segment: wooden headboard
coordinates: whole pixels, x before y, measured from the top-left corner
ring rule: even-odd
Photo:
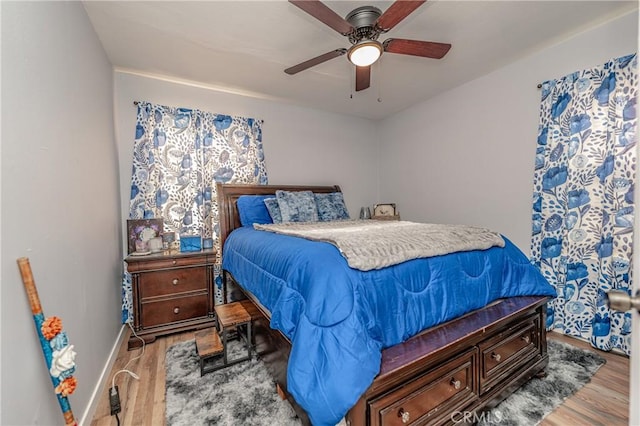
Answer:
[[[225,241],[228,235],[235,229],[241,227],[237,206],[237,199],[242,195],[275,195],[276,190],[293,191],[311,191],[317,193],[322,193],[341,192],[339,185],[327,186],[312,186],[290,185],[261,185],[239,184],[226,184],[216,183],[219,213],[220,229],[220,249],[222,250]]]

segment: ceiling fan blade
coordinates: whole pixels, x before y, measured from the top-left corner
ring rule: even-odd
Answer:
[[[356,66],[356,91],[360,91],[366,89],[370,86],[370,82],[371,66]]]
[[[424,57],[437,59],[441,59],[449,50],[451,48],[451,44],[423,41],[404,39],[388,39],[383,43],[384,51],[386,52]]]
[[[292,75],[334,58],[344,55],[347,51],[347,49],[341,48],[342,49],[337,49],[311,59],[291,67],[284,70],[285,73]]]
[[[307,13],[330,27],[340,33],[344,35],[350,34],[354,29],[352,25],[344,19],[338,15],[331,9],[323,3],[317,0],[289,0],[289,2],[301,9]]]
[[[404,19],[416,9],[427,1],[425,0],[412,1],[406,0],[396,0],[377,20],[377,25],[381,30],[386,31],[391,29]]]

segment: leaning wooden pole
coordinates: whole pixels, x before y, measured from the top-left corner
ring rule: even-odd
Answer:
[[[65,425],[77,425],[67,397],[76,389],[76,379],[71,375],[75,370],[75,353],[73,349],[73,345],[69,345],[66,333],[62,332],[61,320],[57,317],[44,318],[41,305],[30,266],[29,259],[24,257],[17,260],[17,261],[32,312],[38,337],[41,344],[46,364],[49,371],[55,392],[65,420]]]

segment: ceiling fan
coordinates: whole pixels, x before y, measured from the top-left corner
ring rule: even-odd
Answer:
[[[426,0],[411,1],[407,0],[396,0],[383,14],[379,8],[371,6],[358,7],[349,13],[344,19],[319,0],[288,0],[294,5],[348,38],[352,46],[348,49],[342,48],[331,51],[286,69],[285,73],[292,75],[337,57],[347,54],[350,62],[356,66],[356,91],[367,89],[370,85],[371,65],[376,62],[383,52],[410,55],[438,59],[442,58],[451,48],[451,44],[405,39],[398,39],[390,38],[381,43],[377,40],[380,35],[389,31],[425,2]]]

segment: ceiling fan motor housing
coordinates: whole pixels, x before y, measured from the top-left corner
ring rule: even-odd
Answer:
[[[355,44],[364,39],[371,40],[376,40],[382,31],[375,25],[377,20],[382,14],[381,10],[372,6],[364,6],[355,9],[348,14],[345,19],[348,22],[355,28],[348,36],[351,43]]]

